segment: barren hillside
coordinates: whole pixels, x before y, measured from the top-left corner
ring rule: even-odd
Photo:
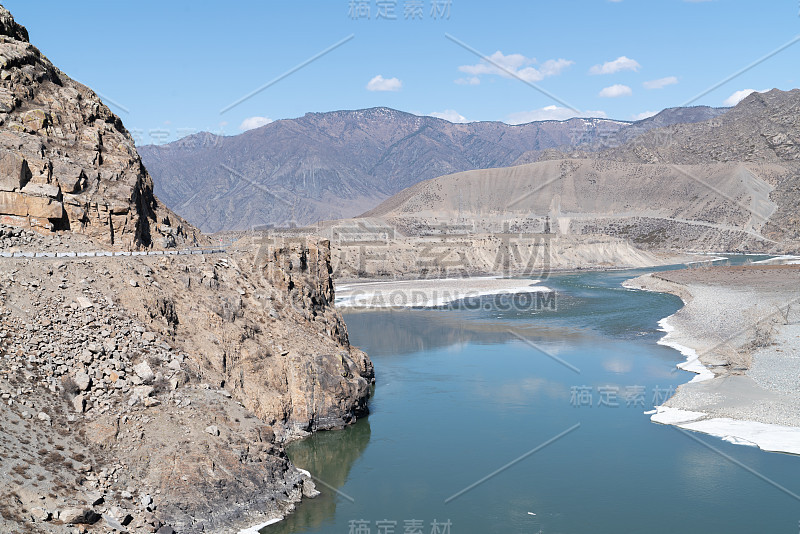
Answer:
[[[774,92],[751,95],[729,112],[707,121],[651,130],[617,148],[606,149],[594,155],[583,151],[570,154],[547,153],[548,160],[510,168],[469,171],[427,181],[403,191],[362,216],[383,219],[407,234],[424,234],[437,225],[469,223],[484,231],[492,231],[507,223],[524,231],[543,231],[547,222],[554,233],[562,235],[608,235],[632,240],[639,247],[680,251],[695,250],[795,250],[798,233],[797,207],[798,145],[800,91]]]
[[[288,461],[283,444],[314,431],[343,427],[365,414],[374,377],[368,356],[349,344],[345,323],[335,309],[329,245],[324,241],[250,243],[238,248],[201,255],[186,248],[208,239],[163,206],[153,194],[152,183],[125,128],[91,90],[70,80],[27,41],[27,31],[0,5],[0,54],[4,63],[0,84],[0,409],[0,532],[66,533],[79,532],[230,532],[287,514],[301,498],[317,495],[312,480]]]

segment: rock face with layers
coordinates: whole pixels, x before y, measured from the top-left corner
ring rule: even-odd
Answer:
[[[194,231],[163,207],[153,195],[153,184],[136,151],[133,140],[118,117],[111,112],[94,92],[71,79],[58,69],[29,42],[27,30],[16,22],[8,11],[0,5],[0,223],[34,228],[40,231],[68,230],[85,234],[100,242],[125,248],[154,246],[169,247],[194,238]]]

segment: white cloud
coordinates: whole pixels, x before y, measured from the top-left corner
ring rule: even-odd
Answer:
[[[598,96],[606,98],[614,98],[632,95],[632,91],[630,87],[620,84],[616,84],[605,88],[601,90]]]
[[[556,60],[548,60],[541,64],[540,71],[545,77],[554,76],[559,74],[565,69],[575,63],[573,61],[560,58]]]
[[[655,89],[660,89],[667,86],[677,84],[678,82],[678,78],[674,76],[669,76],[662,78],[658,79],[644,82],[643,85],[645,88],[650,90]]]
[[[566,68],[573,64],[573,61],[561,58],[548,60],[537,67],[532,66],[538,62],[533,58],[529,58],[521,54],[514,54],[504,55],[500,50],[488,57],[489,61],[484,60],[474,65],[464,65],[459,67],[459,71],[468,74],[471,78],[461,78],[455,83],[477,85],[480,81],[479,75],[496,75],[508,78],[517,77],[529,82],[538,82],[547,77],[558,75]]]
[[[576,117],[595,117],[604,118],[608,115],[602,111],[575,111],[571,109],[554,105],[550,105],[536,110],[518,112],[510,114],[505,122],[509,124],[524,124],[537,121],[552,120],[565,120]]]
[[[442,119],[454,123],[465,123],[470,122],[465,117],[454,110],[446,110],[442,112],[433,112],[428,115],[430,116]]]
[[[273,122],[273,120],[266,117],[255,116],[244,119],[242,123],[239,125],[239,129],[243,131],[249,130],[263,126]]]
[[[402,81],[395,77],[386,79],[381,75],[377,75],[369,81],[366,87],[368,91],[400,91],[402,87]]]
[[[594,65],[588,72],[593,75],[608,74],[612,74],[623,70],[638,71],[642,66],[636,61],[625,56],[621,56],[613,61],[606,62],[601,65]]]
[[[632,119],[636,121],[642,120],[656,115],[660,112],[656,111],[644,111],[644,112],[637,114],[632,115]]]
[[[762,90],[758,91],[751,89],[745,89],[738,91],[734,92],[731,96],[724,100],[723,105],[726,106],[734,106],[736,105],[752,93],[756,92],[763,93],[769,90]]]

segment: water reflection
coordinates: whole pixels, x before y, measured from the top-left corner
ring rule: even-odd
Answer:
[[[517,324],[504,318],[488,319],[480,314],[457,310],[394,310],[390,311],[350,312],[344,313],[351,338],[373,358],[377,356],[409,354],[441,348],[462,346],[468,344],[501,344],[519,339],[515,333],[537,343],[565,344],[582,336],[575,328],[521,322]]]
[[[424,519],[427,533],[432,519],[453,519],[453,532],[646,532],[653,534],[724,532],[778,532],[798,523],[795,503],[740,466],[673,429],[652,424],[643,412],[652,406],[656,394],[691,379],[689,374],[672,372],[681,355],[656,343],[658,320],[681,307],[676,296],[624,290],[619,284],[637,273],[554,274],[547,283],[559,291],[558,309],[534,316],[493,310],[447,309],[346,313],[352,343],[363,347],[375,362],[378,381],[370,418],[342,432],[326,432],[292,445],[289,452],[294,463],[357,499],[353,504],[320,484],[321,496],[301,502],[296,512],[263,533],[347,533],[352,519],[365,519],[375,534],[378,521],[397,521],[396,533],[403,532],[405,519]],[[800,466],[791,459],[714,441],[715,447],[769,478],[782,481],[800,479]],[[580,429],[445,505],[445,498],[557,435],[578,422]],[[579,375],[511,334],[510,329],[580,369]],[[578,406],[572,400],[573,386],[590,389],[591,404]],[[634,386],[645,391],[644,405],[627,401],[623,393]],[[601,406],[600,386],[620,393],[614,405]]]
[[[303,499],[294,512],[280,522],[262,529],[260,534],[286,534],[306,531],[320,526],[334,517],[339,496],[323,484],[337,489],[342,487],[347,480],[352,466],[365,450],[370,439],[371,431],[369,422],[366,418],[342,430],[319,432],[306,439],[292,443],[287,446],[287,453],[294,464],[300,468],[309,471],[318,480],[325,483],[317,483],[317,489],[322,493],[314,499]]]

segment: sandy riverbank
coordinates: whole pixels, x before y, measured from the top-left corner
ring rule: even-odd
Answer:
[[[537,293],[549,293],[550,289],[539,284],[540,280],[520,279],[509,279],[494,277],[467,277],[461,278],[368,282],[346,284],[336,287],[336,306],[340,308],[354,308],[361,309],[398,307],[402,308],[443,306],[458,301],[492,295],[501,295],[522,296]]]
[[[660,323],[667,333],[660,343],[676,348],[688,359],[678,367],[698,374],[692,381],[679,387],[675,395],[651,416],[653,421],[713,435],[735,443],[757,446],[765,450],[800,454],[800,299],[800,266],[765,266],[767,265],[682,270],[646,275],[626,282],[626,287],[672,293],[682,298],[686,306]]]

